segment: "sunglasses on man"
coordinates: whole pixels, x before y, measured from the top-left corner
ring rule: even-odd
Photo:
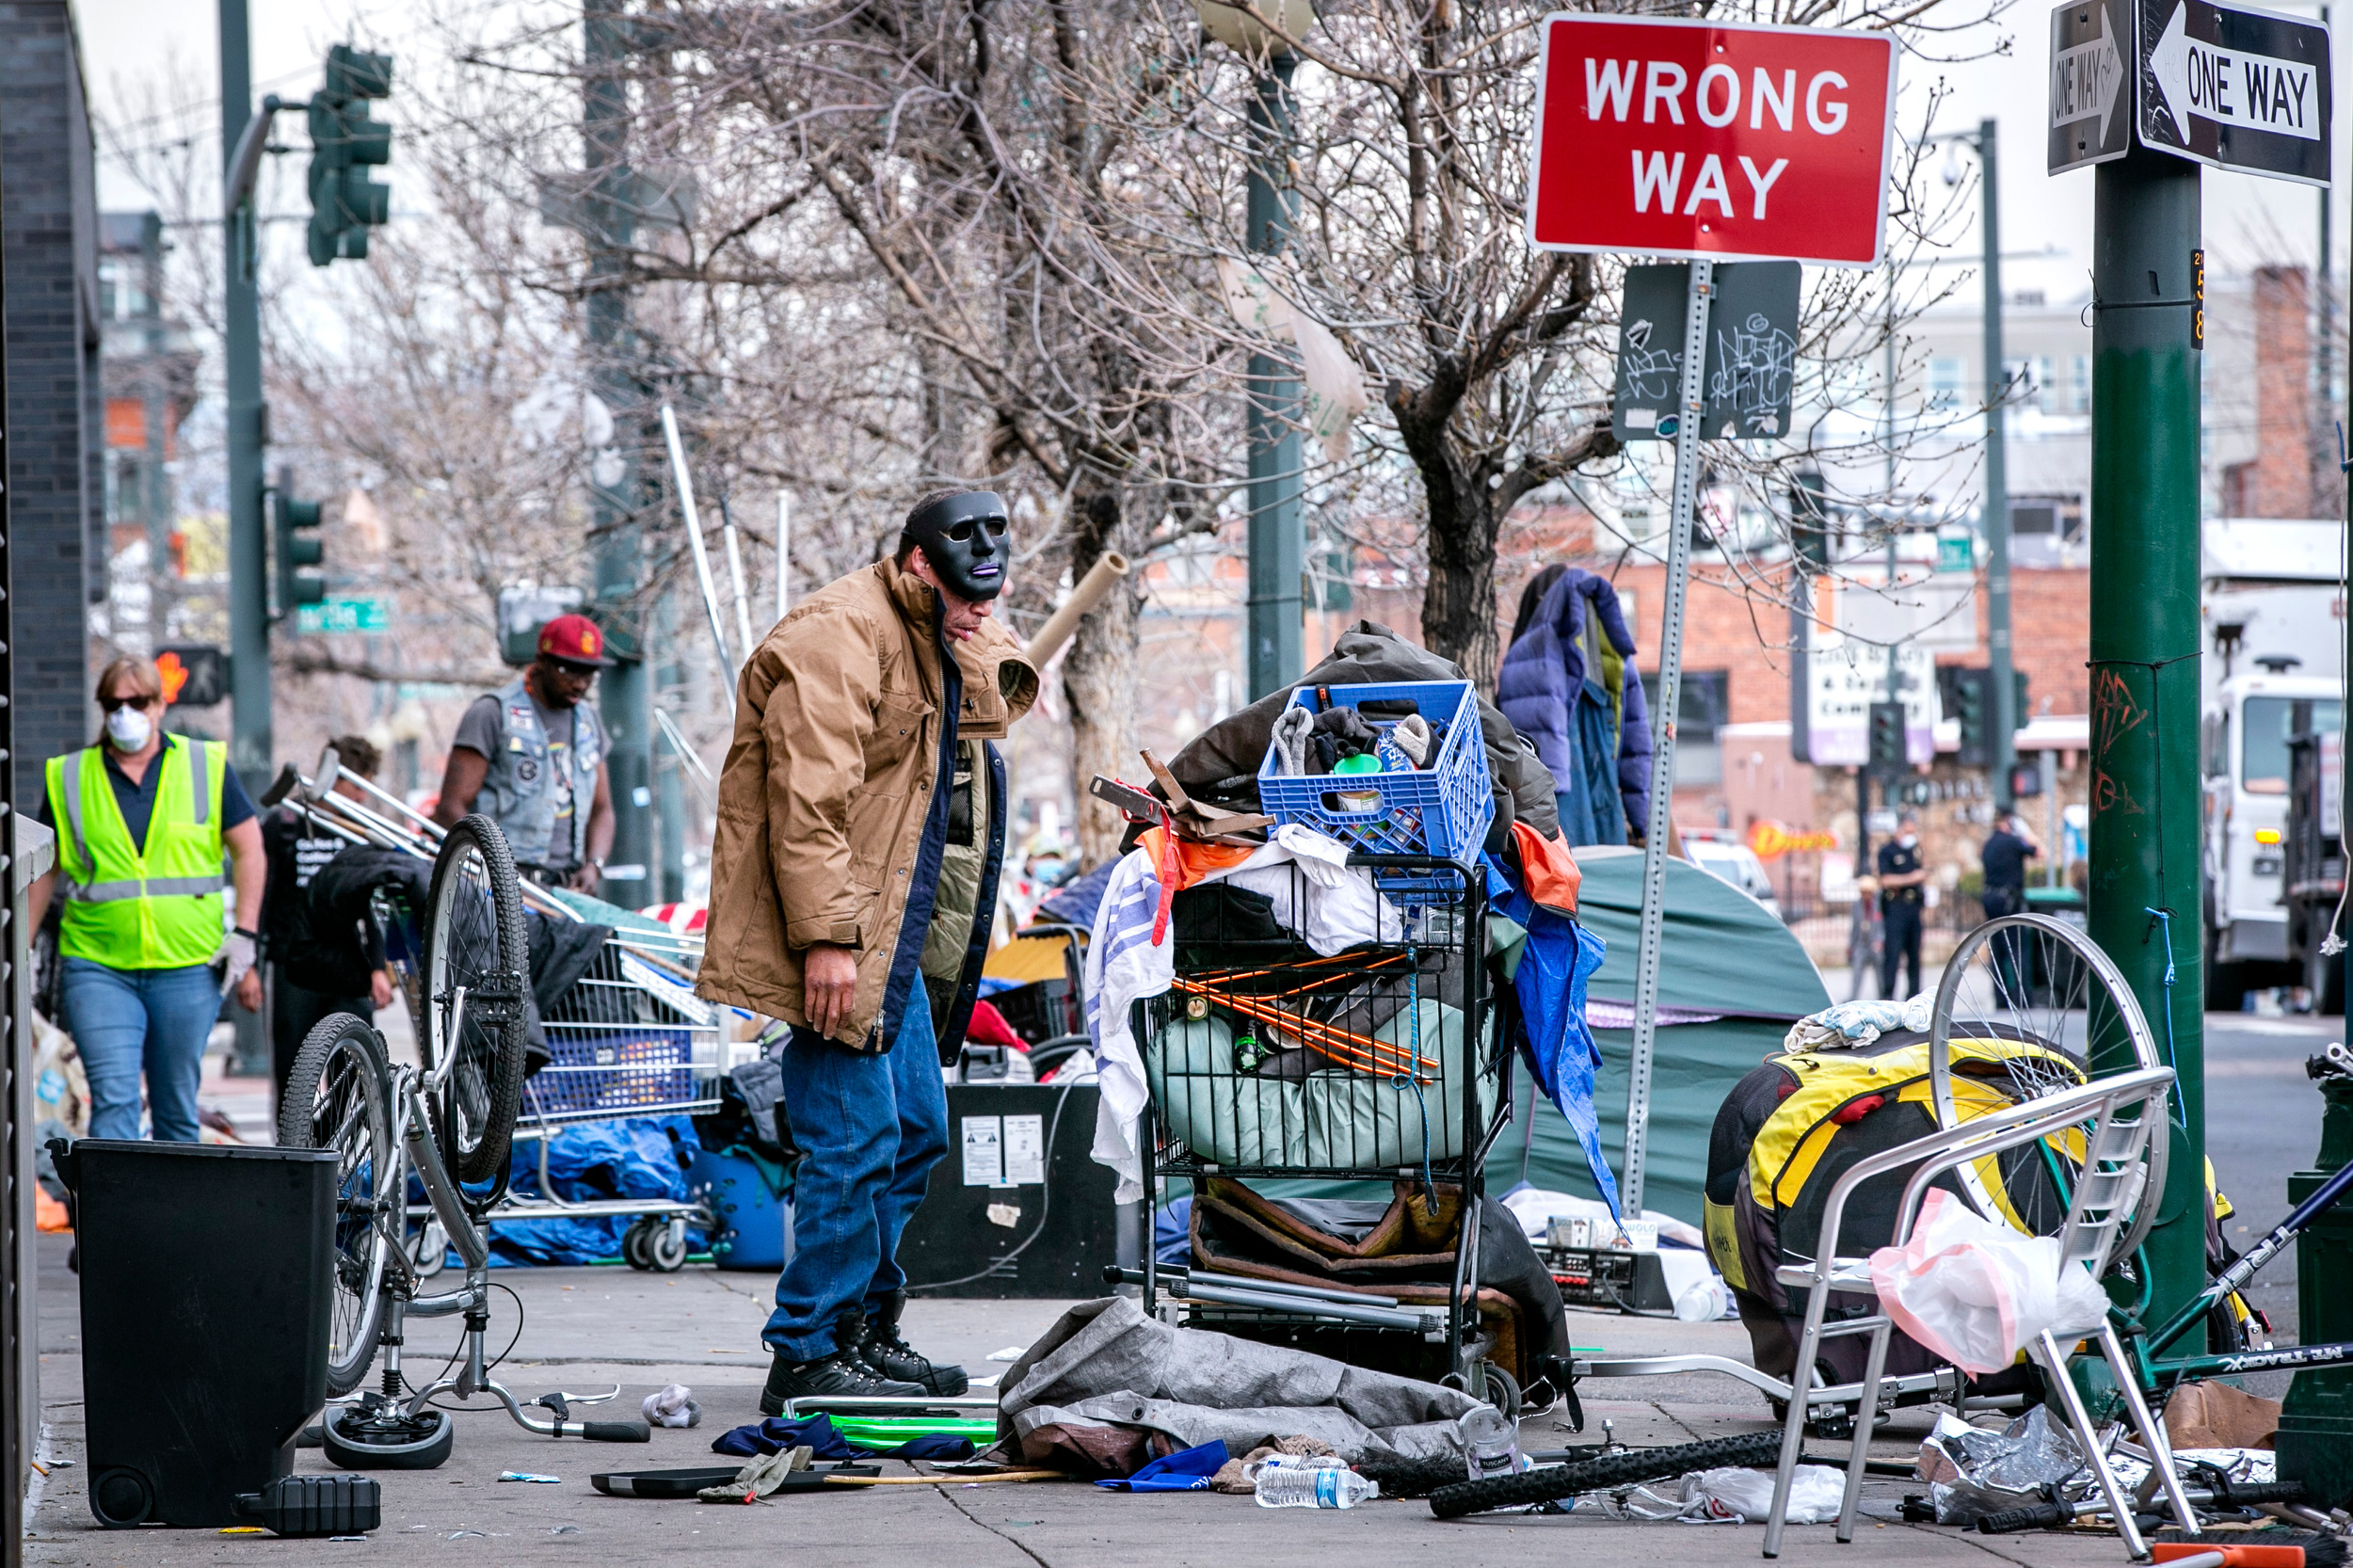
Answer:
[[[102,698],[99,705],[104,713],[110,714],[122,708],[133,707],[144,709],[152,706],[160,699],[143,695],[135,695],[128,696],[117,696]]]

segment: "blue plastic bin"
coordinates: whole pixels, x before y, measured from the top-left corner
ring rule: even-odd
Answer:
[[[1278,757],[1271,747],[1257,774],[1261,809],[1284,825],[1297,824],[1322,832],[1361,853],[1428,855],[1471,864],[1480,853],[1493,817],[1493,798],[1474,689],[1465,681],[1351,684],[1323,687],[1335,707],[1408,701],[1434,728],[1445,727],[1437,761],[1433,768],[1413,769],[1387,740],[1403,712],[1364,714],[1382,738],[1380,754],[1387,768],[1380,774],[1287,776],[1277,773]],[[1454,902],[1464,885],[1453,877],[1390,871],[1375,872],[1375,882],[1392,900],[1404,904]],[[1337,796],[1341,792],[1379,792],[1380,806],[1358,812],[1341,809]],[[1301,686],[1289,705],[1316,711],[1318,687]]]
[[[708,1245],[717,1268],[771,1271],[781,1269],[791,1255],[791,1232],[787,1201],[771,1191],[766,1175],[757,1163],[739,1155],[701,1147],[685,1172],[688,1200],[703,1204],[716,1218]]]

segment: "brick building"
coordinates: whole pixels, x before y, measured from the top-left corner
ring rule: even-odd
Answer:
[[[68,0],[0,0],[0,243],[8,269],[5,306],[12,575],[16,776],[21,800],[35,796],[46,758],[87,743],[89,732],[88,609],[105,599],[100,346],[94,148],[74,16]]]

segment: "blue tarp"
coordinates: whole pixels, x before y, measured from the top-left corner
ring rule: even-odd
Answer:
[[[686,1200],[684,1168],[699,1146],[691,1120],[680,1114],[588,1122],[558,1128],[548,1148],[548,1173],[554,1195],[567,1200],[621,1197]],[[630,1216],[602,1218],[550,1219],[494,1224],[489,1230],[492,1266],[587,1264],[617,1256]],[[523,1195],[538,1194],[538,1143],[518,1141],[511,1155],[511,1192]],[[700,1245],[690,1231],[690,1246]]]
[[[1537,903],[1510,883],[1491,857],[1489,887],[1495,908],[1527,929],[1528,936],[1512,979],[1525,1032],[1524,1056],[1534,1080],[1565,1118],[1582,1148],[1593,1182],[1614,1214],[1619,1210],[1616,1182],[1606,1153],[1593,1096],[1601,1055],[1585,1017],[1588,983],[1608,955],[1606,941],[1577,921]]]

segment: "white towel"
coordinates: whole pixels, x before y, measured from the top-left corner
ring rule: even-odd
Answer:
[[[1151,856],[1140,848],[1124,856],[1108,884],[1098,910],[1085,959],[1086,1018],[1100,1090],[1092,1157],[1116,1174],[1115,1203],[1143,1200],[1140,1118],[1148,1099],[1148,1087],[1139,1046],[1131,1031],[1132,1002],[1167,992],[1173,982],[1173,942],[1166,935],[1157,947],[1152,940],[1160,891]]]

